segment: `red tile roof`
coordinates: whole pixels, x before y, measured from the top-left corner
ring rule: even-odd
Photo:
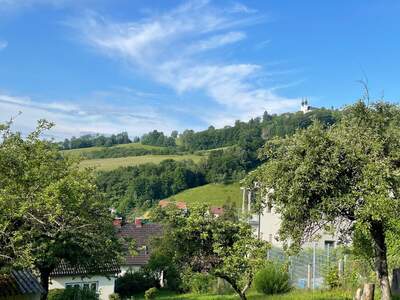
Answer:
[[[224,209],[221,207],[216,207],[214,206],[210,208],[210,211],[213,215],[220,216],[224,213]]]
[[[143,223],[142,226],[137,226],[133,223],[124,224],[118,232],[119,237],[135,239],[138,250],[138,255],[133,256],[128,253],[125,257],[126,265],[133,266],[141,266],[146,265],[150,257],[149,249],[151,238],[162,235],[162,225],[153,223]],[[147,251],[143,248],[147,245]]]

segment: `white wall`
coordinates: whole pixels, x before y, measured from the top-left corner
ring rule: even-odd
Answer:
[[[98,287],[98,291],[96,291],[100,293],[100,300],[108,300],[110,294],[114,293],[115,281],[115,277],[108,278],[104,276],[92,276],[89,278],[85,277],[85,278],[78,277],[65,276],[61,277],[52,277],[49,285],[49,289],[64,289],[68,283],[96,282]]]
[[[140,266],[128,266],[124,265],[126,266],[121,266],[120,269],[121,269],[121,273],[118,274],[118,276],[123,276],[126,272],[130,271],[131,272],[136,272],[140,270]]]
[[[278,236],[278,232],[280,227],[281,221],[279,214],[275,213],[273,207],[269,213],[267,209],[264,210],[259,219],[260,220],[259,224],[260,228],[260,238],[271,243],[273,246],[282,247],[283,245],[281,241],[277,241],[276,238]],[[325,248],[325,241],[334,241],[335,247],[337,242],[337,236],[324,232],[321,230],[316,233],[315,240],[317,248]],[[304,243],[303,247],[308,248],[313,246],[314,241]],[[258,233],[258,228],[257,224],[255,227],[256,233]]]

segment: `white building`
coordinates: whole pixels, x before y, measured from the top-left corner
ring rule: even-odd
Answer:
[[[278,238],[278,232],[280,227],[281,221],[279,214],[275,212],[274,208],[268,204],[268,198],[265,199],[267,204],[262,212],[257,214],[252,214],[251,210],[254,200],[255,193],[250,189],[242,187],[242,213],[250,213],[249,222],[254,229],[254,231],[258,238],[262,239],[271,243],[272,245],[280,248],[284,245]],[[316,233],[314,238],[303,245],[305,247],[312,247],[316,243],[316,248],[332,248],[336,246],[338,242],[338,239],[336,235],[321,231]]]
[[[121,271],[119,267],[116,263],[112,262],[103,266],[99,267],[98,272],[89,270],[82,266],[72,267],[64,261],[50,274],[49,290],[54,289],[64,289],[70,287],[75,287],[86,288],[94,290],[99,294],[99,299],[104,300],[108,300],[110,295],[114,293],[115,284],[115,280],[117,276]],[[105,275],[98,275],[103,274]]]
[[[308,104],[308,100],[307,99],[303,99],[301,103],[301,105],[300,110],[305,114],[315,109],[317,108],[313,107]]]

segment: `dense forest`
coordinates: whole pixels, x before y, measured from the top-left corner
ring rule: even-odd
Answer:
[[[127,132],[123,132],[109,136],[108,137],[100,134],[93,135],[91,134],[84,135],[80,137],[73,137],[70,139],[66,139],[62,142],[58,144],[61,149],[64,150],[83,148],[98,146],[110,147],[114,145],[131,143]]]
[[[144,145],[160,146],[157,148],[144,148],[112,147],[100,149],[82,154],[88,159],[132,156],[154,154],[175,154],[191,152],[204,152],[204,157],[198,165],[190,161],[179,162],[167,159],[160,164],[147,164],[108,171],[99,172],[97,181],[98,185],[105,195],[106,200],[124,214],[129,214],[133,208],[152,206],[156,201],[163,199],[186,189],[209,183],[227,183],[240,180],[250,171],[262,163],[258,155],[258,149],[264,145],[266,141],[274,137],[281,137],[292,134],[298,129],[309,127],[314,119],[327,126],[334,124],[340,116],[340,112],[335,110],[319,109],[305,114],[301,112],[272,115],[265,113],[262,118],[254,118],[247,122],[236,121],[234,125],[218,129],[211,126],[206,130],[198,132],[187,130],[180,134],[176,130],[169,136],[155,130],[141,137],[139,142]],[[95,145],[99,145],[100,135],[95,135],[91,139],[87,136],[70,140],[70,149],[79,140],[86,145],[91,141]],[[109,141],[117,143],[131,142],[125,132],[115,136]],[[137,137],[134,142],[138,142]]]
[[[105,193],[107,201],[118,209],[118,211],[124,214],[129,214],[133,208],[142,207],[149,207],[153,205],[155,201],[163,199],[186,189],[205,184],[204,174],[200,171],[200,167],[191,161],[183,161],[165,160],[158,164],[152,164],[152,163],[124,168],[120,168],[109,172],[100,172],[97,177],[97,184],[101,191]]]

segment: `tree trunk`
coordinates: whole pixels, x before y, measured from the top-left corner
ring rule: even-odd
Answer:
[[[246,288],[242,291],[233,280],[232,281],[229,277],[221,276],[217,276],[225,280],[231,285],[234,290],[239,296],[241,300],[247,300],[246,294],[247,288]]]
[[[385,238],[385,234],[382,222],[374,222],[371,227],[371,234],[374,242],[375,260],[375,269],[380,284],[381,294],[381,300],[391,300],[391,291],[389,282],[389,278],[387,258],[387,250]]]
[[[40,278],[41,284],[45,291],[45,293],[41,296],[41,300],[47,300],[47,298],[49,287],[49,283],[50,271],[46,269],[41,269],[40,272]]]

